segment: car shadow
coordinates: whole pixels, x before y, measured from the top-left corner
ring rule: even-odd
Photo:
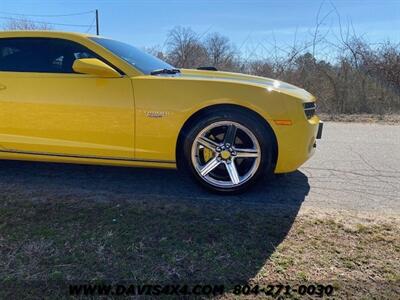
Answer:
[[[266,180],[261,180],[250,192],[229,197],[211,194],[174,170],[139,169],[129,168],[7,161],[1,161],[0,166],[0,206],[14,207],[13,211],[23,222],[15,225],[14,229],[27,234],[26,239],[52,239],[63,245],[75,245],[75,249],[82,246],[75,235],[78,231],[91,236],[91,247],[96,247],[96,242],[103,239],[104,232],[112,230],[112,247],[106,259],[98,257],[87,259],[85,254],[73,264],[73,268],[64,267],[61,272],[67,274],[64,278],[89,280],[95,278],[110,280],[137,280],[162,283],[180,282],[227,283],[243,283],[256,276],[271,255],[287,235],[310,188],[307,177],[300,171]],[[41,274],[50,274],[58,267],[48,262],[43,253],[43,261],[37,262],[34,268],[17,267]],[[60,248],[61,255],[56,264],[61,266],[69,254]],[[22,203],[34,203],[30,211],[17,209]],[[114,214],[118,216],[121,209],[121,219],[110,225],[109,220]],[[73,219],[64,220],[66,216],[80,215],[79,222],[75,225]],[[53,231],[41,237],[42,228],[52,227]],[[128,245],[139,244],[138,248],[129,248]],[[92,262],[100,259],[102,266]],[[103,267],[106,260],[109,268]],[[29,235],[30,230],[36,234]],[[43,275],[46,280],[52,279]]]

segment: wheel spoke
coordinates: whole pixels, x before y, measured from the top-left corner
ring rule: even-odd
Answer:
[[[235,148],[236,156],[238,158],[255,158],[259,156],[259,154],[257,150],[255,149],[239,149]]]
[[[201,170],[200,173],[202,176],[206,176],[206,175],[217,167],[221,162],[215,157],[207,163]]]
[[[216,147],[220,146],[215,142],[210,139],[209,139],[205,137],[199,137],[197,141],[197,142],[205,147],[209,148],[211,150],[215,151]]]
[[[237,128],[234,124],[229,124],[228,127],[224,136],[224,144],[230,143],[228,144],[233,145],[234,145],[235,140],[236,136]]]
[[[239,184],[240,182],[239,174],[238,173],[234,162],[232,160],[232,162],[228,164],[228,163],[225,164],[230,178],[233,184]]]

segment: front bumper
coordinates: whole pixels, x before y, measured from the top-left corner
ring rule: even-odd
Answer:
[[[278,144],[278,155],[277,164],[275,169],[275,173],[288,173],[296,170],[314,154],[316,147],[316,139],[322,138],[323,124],[318,117],[317,115],[308,120],[302,119],[295,121],[292,126],[278,126],[275,128]]]
[[[323,122],[321,121],[319,121],[317,135],[316,134],[316,139],[321,139],[322,137],[323,126]]]

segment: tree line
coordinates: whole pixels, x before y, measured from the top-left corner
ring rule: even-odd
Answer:
[[[346,33],[333,43],[320,36],[317,28],[312,41],[283,47],[275,44],[270,47],[264,57],[259,56],[244,58],[234,45],[230,42],[229,38],[218,33],[211,33],[203,36],[195,32],[190,28],[178,26],[169,31],[163,47],[156,46],[145,50],[176,67],[181,68],[196,68],[202,66],[212,66],[222,71],[239,72],[282,80],[301,87],[309,91],[317,97],[320,112],[335,114],[365,113],[370,114],[391,114],[400,112],[400,45],[388,41],[380,43],[370,43],[355,34]],[[322,49],[330,54],[328,59],[322,59],[318,52]]]

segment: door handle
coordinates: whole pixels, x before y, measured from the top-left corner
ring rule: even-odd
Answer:
[[[7,87],[4,85],[0,84],[0,91],[3,90],[5,90]]]

